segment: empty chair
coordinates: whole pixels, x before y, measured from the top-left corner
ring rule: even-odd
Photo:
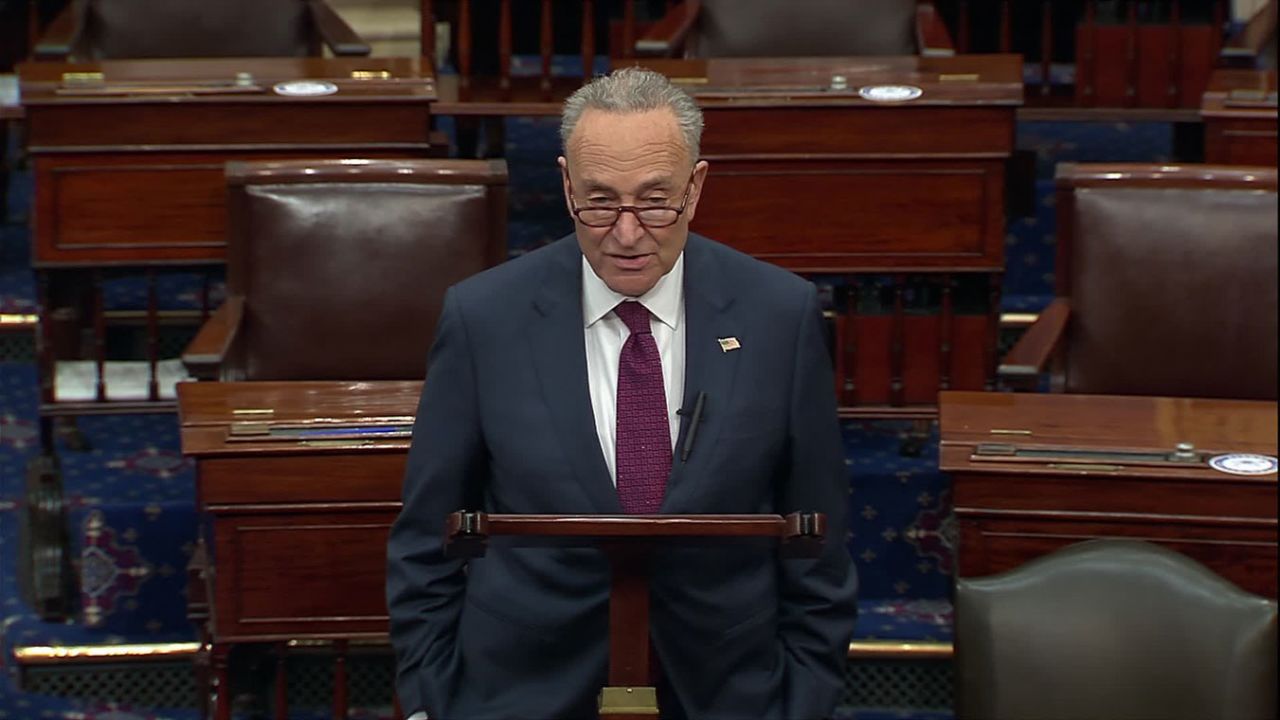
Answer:
[[[1275,168],[1199,165],[1174,166],[1061,164],[1058,168],[1056,297],[1003,360],[999,375],[1012,385],[1034,380],[1050,369],[1054,389],[1079,393],[1273,400],[1277,395],[1277,204]]]
[[[75,0],[54,19],[36,45],[35,55],[38,60],[90,61],[135,58],[266,57],[319,56],[324,46],[336,56],[367,56],[371,49],[324,0]]]
[[[232,162],[227,165],[229,216],[227,300],[207,322],[182,356],[190,374],[201,379],[247,380],[421,379],[447,287],[506,258],[506,168],[505,161],[453,160],[350,160],[338,161]]]
[[[1074,544],[1000,575],[956,580],[956,625],[957,717],[985,720],[1205,720],[1260,720],[1276,718],[1276,602],[1242,591],[1199,563],[1173,550],[1142,541],[1106,539]]]
[[[639,55],[710,57],[778,57],[892,55],[950,55],[954,52],[948,31],[932,3],[913,0],[805,0],[801,3],[782,0],[686,0],[674,6],[635,46]]]

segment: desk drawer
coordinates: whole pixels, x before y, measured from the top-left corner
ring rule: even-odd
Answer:
[[[343,512],[217,513],[212,514],[214,591],[213,617],[215,640],[227,642],[387,633],[388,619],[385,601],[386,542],[397,512],[389,510]]]

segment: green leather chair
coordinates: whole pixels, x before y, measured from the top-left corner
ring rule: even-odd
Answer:
[[[1168,548],[1141,541],[1105,539],[1078,543],[999,575],[956,581],[956,630],[957,717],[987,720],[1102,720],[1274,720],[1277,716],[1277,603],[1245,592],[1197,562]]]

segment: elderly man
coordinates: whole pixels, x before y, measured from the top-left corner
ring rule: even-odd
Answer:
[[[575,234],[452,287],[446,297],[418,413],[403,491],[403,509],[389,541],[388,599],[398,663],[398,694],[405,709],[439,719],[592,718],[607,669],[609,567],[602,553],[588,548],[498,548],[465,564],[441,554],[444,517],[463,507],[498,513],[597,514],[682,514],[826,512],[831,540],[817,560],[784,559],[757,546],[678,547],[656,554],[651,569],[651,638],[660,664],[659,700],[664,718],[821,718],[831,713],[843,682],[842,668],[854,621],[856,580],[844,542],[848,486],[816,290],[799,277],[689,232],[709,169],[698,157],[703,118],[693,99],[657,73],[631,68],[592,81],[567,100],[562,117],[560,169]],[[688,445],[689,412],[699,397],[704,405],[694,444]]]

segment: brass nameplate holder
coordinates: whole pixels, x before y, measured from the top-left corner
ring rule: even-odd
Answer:
[[[283,422],[261,421],[244,421],[231,423],[228,430],[227,441],[232,442],[290,442],[320,447],[338,444],[369,444],[377,441],[405,439],[412,437],[413,418],[389,417],[355,421]]]
[[[980,75],[975,73],[949,73],[945,74],[939,74],[938,79],[939,82],[976,82],[980,80]]]
[[[181,80],[137,80],[108,83],[103,72],[73,72],[63,73],[61,86],[54,90],[56,94],[66,96],[192,95],[262,93],[264,89],[247,76],[229,80],[202,81],[198,80],[185,81]]]
[[[1277,107],[1277,91],[1264,88],[1236,88],[1229,91],[1225,100],[1225,105],[1233,107],[1267,107],[1272,108]]]
[[[1101,450],[1067,447],[1022,447],[1005,443],[979,443],[969,457],[972,461],[993,462],[1049,462],[1049,468],[1106,471],[1119,471],[1125,466],[1139,465],[1175,467],[1206,467],[1204,456],[1192,447],[1184,445],[1170,451],[1112,450]]]
[[[622,715],[651,716],[656,717],[659,713],[655,687],[607,687],[602,688],[599,701],[599,714],[604,715]]]

